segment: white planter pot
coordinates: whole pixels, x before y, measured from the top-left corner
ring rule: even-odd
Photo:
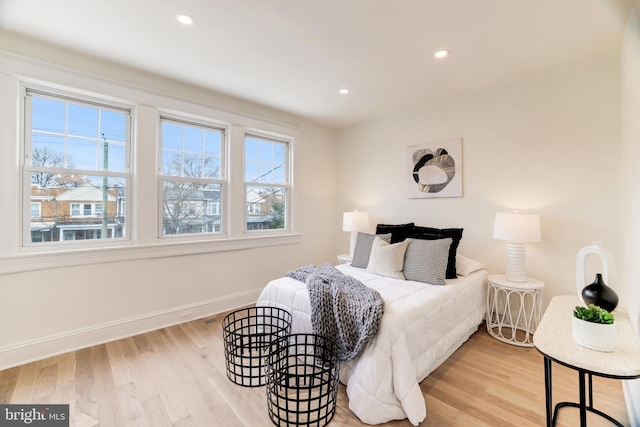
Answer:
[[[611,324],[604,324],[588,322],[572,316],[572,328],[574,341],[581,346],[594,350],[604,352],[610,352],[615,351],[617,335],[617,326],[615,323]]]

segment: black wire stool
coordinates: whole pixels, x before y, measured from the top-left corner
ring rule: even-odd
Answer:
[[[242,386],[253,387],[265,385],[264,357],[268,354],[270,343],[280,337],[288,336],[291,328],[291,316],[288,311],[273,307],[251,307],[232,312],[223,319],[223,332],[227,377],[234,383]]]
[[[274,424],[280,427],[302,426],[321,427],[330,422],[335,413],[339,380],[339,365],[336,343],[328,338],[312,334],[294,334],[281,337],[271,343],[271,350],[266,358],[266,375],[267,379],[266,390],[269,416]]]

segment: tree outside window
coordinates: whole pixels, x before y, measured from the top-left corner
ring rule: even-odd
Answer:
[[[160,178],[162,191],[162,236],[188,234],[221,233],[221,207],[222,201],[221,196],[224,183],[222,166],[224,130],[193,123],[166,118],[161,118],[162,174]]]
[[[29,126],[25,130],[25,180],[31,183],[30,190],[23,195],[25,205],[37,200],[40,204],[40,215],[24,222],[24,244],[125,237],[125,215],[117,215],[117,197],[126,198],[126,189],[130,176],[126,154],[129,146],[129,129],[130,111],[118,106],[81,99],[73,99],[50,93],[42,93],[27,89],[26,96],[25,112]]]

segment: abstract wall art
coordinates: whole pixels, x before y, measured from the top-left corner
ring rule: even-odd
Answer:
[[[455,138],[407,147],[408,180],[408,198],[429,198],[462,197],[462,138]]]

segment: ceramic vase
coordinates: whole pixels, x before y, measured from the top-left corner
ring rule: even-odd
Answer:
[[[616,282],[614,260],[612,254],[598,242],[594,241],[591,245],[581,248],[576,259],[576,289],[577,295],[583,303],[582,296],[582,289],[588,284],[586,263],[587,259],[594,258],[601,263],[599,270],[592,262],[592,270],[599,271],[602,275],[603,280],[609,286],[615,289]],[[589,273],[591,278],[593,273]]]
[[[618,296],[615,291],[608,286],[602,279],[602,274],[598,273],[593,283],[586,286],[582,289],[581,295],[585,305],[593,304],[611,312],[618,306]]]

